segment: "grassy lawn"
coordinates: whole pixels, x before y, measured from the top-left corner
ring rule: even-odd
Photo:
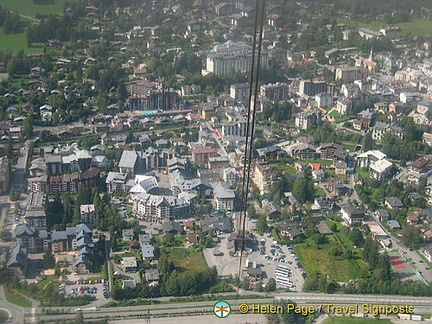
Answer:
[[[328,324],[346,324],[344,323],[353,324],[378,324],[383,323],[383,320],[381,320],[373,318],[360,318],[340,317],[332,317],[334,318],[329,318],[323,323]]]
[[[314,196],[318,197],[319,196],[326,196],[326,194],[324,190],[325,189],[323,189],[320,187],[315,186],[314,189]]]
[[[370,173],[364,169],[359,167],[356,167],[355,172],[360,174],[363,178],[363,179],[367,179],[370,178]]]
[[[208,268],[208,266],[205,260],[202,250],[191,248],[168,248],[164,250],[168,253],[169,260],[173,261],[174,265],[178,270],[183,271],[193,270],[202,271]]]
[[[271,165],[274,169],[276,174],[286,175],[287,174],[293,174],[297,173],[297,172],[294,165],[293,164],[277,163],[272,163]]]
[[[335,111],[332,111],[329,115],[334,117],[335,122],[338,123],[349,120],[351,118],[347,116],[341,116],[338,111],[334,110]]]
[[[317,163],[330,165],[334,163],[333,162],[332,160],[324,159],[304,159],[306,160],[302,160],[302,161],[310,163]]]
[[[7,321],[8,317],[8,316],[7,312],[6,312],[2,310],[0,310],[0,323],[5,323]]]
[[[419,36],[428,37],[432,36],[432,21],[425,20],[417,18],[408,22],[400,23],[394,25],[400,27],[404,36],[410,33],[411,34]],[[345,23],[348,27],[355,28],[362,28],[366,27],[377,31],[384,26],[390,26],[382,21],[372,21],[368,22],[364,21],[353,21],[342,19],[338,19],[338,23]]]
[[[2,51],[11,50],[13,55],[16,55],[20,50],[24,50],[27,53],[41,53],[43,49],[41,48],[28,47],[26,33],[12,34],[6,35],[3,30],[3,28],[0,28],[0,50]]]
[[[36,284],[39,289],[44,289],[47,284],[52,281],[58,281],[58,277],[55,275],[48,275],[50,276],[45,276],[47,277]]]
[[[65,2],[72,2],[69,0],[54,0],[52,5],[35,5],[32,0],[2,0],[1,3],[2,7],[8,9],[17,13],[29,16],[34,17],[38,14],[41,15],[51,15],[49,14],[58,15],[63,12],[63,7]]]
[[[8,301],[21,307],[31,307],[31,302],[26,298],[16,291],[5,287],[4,292],[5,290],[5,296],[7,300]]]
[[[356,144],[342,144],[344,149],[350,151],[350,152],[354,152],[357,146]]]
[[[338,256],[329,254],[333,247],[338,247],[338,251],[345,250],[348,248],[352,248],[352,245],[345,246],[346,238],[340,233],[336,233],[338,234],[326,235],[326,244],[316,245],[314,241],[308,238],[304,243],[297,245],[296,249],[298,250],[301,260],[307,271],[311,271],[328,276],[333,279],[339,282],[343,282],[360,277],[361,273],[361,269],[359,265],[360,260],[358,255],[355,255],[353,259],[346,259],[341,252]]]
[[[130,246],[130,242],[124,241],[120,238],[117,238],[117,242],[118,246],[116,250],[113,250],[113,252],[121,252],[125,250],[129,250]]]

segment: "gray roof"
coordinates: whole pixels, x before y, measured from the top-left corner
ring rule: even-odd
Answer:
[[[132,151],[127,150],[123,151],[123,152],[118,166],[121,168],[134,168],[136,164],[138,156],[136,151]]]
[[[80,264],[81,263],[83,263],[87,265],[90,265],[91,263],[90,259],[86,256],[86,255],[82,254],[78,256],[76,260],[75,258],[74,265],[76,266]]]
[[[17,226],[15,230],[16,237],[17,236],[25,235],[29,235],[33,236],[34,235],[36,231],[35,228],[26,224],[22,224],[24,225]]]
[[[27,252],[25,248],[20,245],[18,245],[11,249],[10,256],[8,262],[8,266],[17,266],[24,267],[25,265],[26,260],[27,256]]]
[[[145,275],[146,281],[156,281],[160,280],[160,275],[158,269],[150,269],[145,271]]]
[[[235,194],[234,190],[230,189],[228,185],[226,183],[222,182],[217,182],[219,183],[212,184],[213,188],[213,193],[216,198],[221,199],[233,199],[235,198]]]
[[[203,233],[207,233],[212,228],[215,230],[217,230],[225,232],[229,232],[231,229],[231,222],[229,218],[223,217],[207,217],[202,221],[201,225],[201,229]]]
[[[170,221],[163,223],[161,227],[164,232],[167,233],[172,231],[181,232],[181,225],[178,223],[173,221]]]
[[[141,245],[141,251],[143,259],[150,258],[154,258],[154,250],[153,246],[149,243],[144,243],[142,244]]]
[[[345,204],[341,206],[341,210],[342,209],[348,213],[348,214],[353,215],[359,215],[364,214],[364,210],[356,206],[349,204]]]
[[[397,197],[386,197],[385,200],[393,207],[402,207],[404,206],[401,200]]]

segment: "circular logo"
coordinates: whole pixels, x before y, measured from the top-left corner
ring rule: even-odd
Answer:
[[[219,318],[224,318],[228,317],[231,311],[231,308],[229,304],[225,301],[218,301],[218,302],[214,304],[213,309],[214,314]]]

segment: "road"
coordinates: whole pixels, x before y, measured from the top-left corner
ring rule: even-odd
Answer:
[[[4,310],[8,313],[9,317],[9,322],[12,323],[23,323],[24,319],[24,315],[25,313],[24,309],[18,306],[7,301],[5,297],[4,290],[3,286],[0,286],[0,309]]]
[[[238,307],[235,305],[246,304],[250,306],[253,304],[267,304],[272,303],[276,300],[279,301],[290,300],[295,302],[300,305],[307,305],[317,307],[322,304],[345,305],[350,304],[359,305],[360,310],[362,304],[370,304],[374,306],[383,305],[395,306],[396,305],[406,305],[413,306],[415,314],[432,314],[432,297],[426,297],[398,296],[390,295],[386,296],[378,295],[349,295],[343,294],[339,295],[307,293],[285,293],[279,294],[275,298],[271,297],[264,297],[261,299],[241,299],[241,295],[237,301],[233,300],[229,302],[234,310]],[[103,308],[99,311],[95,312],[86,312],[83,314],[86,318],[111,316],[109,317],[136,315],[140,314],[143,319],[146,314],[184,314],[190,312],[190,316],[195,316],[194,312],[201,313],[210,313],[214,304],[217,300],[212,301],[166,304],[160,304],[145,306],[113,307]],[[73,311],[71,315],[58,315],[59,318],[70,318],[76,315]],[[53,319],[57,316],[42,316],[41,319]]]

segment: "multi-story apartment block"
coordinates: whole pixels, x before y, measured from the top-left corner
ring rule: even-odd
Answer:
[[[234,209],[235,194],[234,190],[230,189],[228,185],[225,183],[224,183],[219,182],[213,185],[214,201],[215,208],[219,211],[224,211],[222,212],[231,211]]]
[[[248,98],[250,90],[250,85],[247,83],[237,83],[239,84],[234,84],[230,86],[230,97],[236,100],[237,101],[244,101]]]
[[[300,83],[299,87],[299,91],[300,95],[305,96],[314,96],[321,93],[326,93],[327,91],[327,84],[325,80],[301,80]]]
[[[273,84],[269,83],[271,84],[262,85],[260,88],[260,92],[259,94],[261,97],[265,97],[273,101],[277,100],[281,101],[286,100],[289,98],[289,85],[285,83],[277,83]]]
[[[216,149],[208,148],[201,148],[203,149],[198,149],[192,150],[192,162],[200,165],[204,165],[208,163],[209,158],[217,156],[217,151]]]
[[[27,200],[27,207],[24,218],[26,223],[30,226],[34,227],[38,230],[42,230],[46,229],[46,214],[45,209],[46,197],[45,193],[41,192],[30,192],[29,196]]]
[[[401,138],[403,137],[404,133],[402,128],[398,126],[394,125],[387,124],[382,122],[376,122],[374,126],[371,128],[372,132],[372,138],[375,140],[379,141],[383,139],[384,134],[388,133],[393,134]]]
[[[187,199],[185,195],[177,197],[173,196],[159,196],[146,193],[141,193],[141,194],[132,196],[132,202],[133,204],[132,211],[135,216],[150,222],[155,222],[190,217],[193,210],[193,205],[192,200]]]
[[[91,167],[87,170],[83,172],[76,172],[69,174],[65,174],[61,176],[53,176],[49,177],[45,176],[37,177],[28,179],[28,187],[29,191],[36,192],[76,192],[83,188],[88,188],[92,189],[95,188],[96,183],[99,178],[100,174],[100,169]]]
[[[207,55],[206,66],[207,71],[221,76],[239,72],[246,73],[250,71],[252,60],[252,48],[244,42],[234,42],[230,40],[225,43],[216,45],[211,52]],[[262,67],[267,68],[268,66],[268,53],[264,51],[261,54],[261,63]]]
[[[262,194],[268,193],[269,188],[272,186],[275,180],[275,174],[272,168],[268,162],[263,161],[255,163],[254,181],[260,190]]]
[[[382,153],[381,151],[375,150],[371,150],[366,152],[365,152],[357,156],[356,162],[359,167],[364,167],[368,168],[375,162],[386,158],[386,154]]]
[[[80,207],[80,211],[81,221],[86,224],[92,225],[93,226],[95,222],[96,213],[95,210],[95,206],[92,204],[87,204],[85,205],[81,205]]]
[[[225,120],[221,122],[222,131],[222,135],[225,136],[233,136],[244,137],[246,136],[247,128],[247,121],[244,117],[239,119],[230,121]]]
[[[120,159],[119,164],[120,173],[127,173],[133,175],[145,172],[147,170],[156,170],[162,167],[166,167],[168,160],[173,158],[177,155],[174,151],[166,150],[162,150],[160,151],[151,147],[143,151],[133,151],[127,150],[123,151]]]
[[[366,78],[368,74],[368,70],[366,69],[361,69],[357,67],[340,67],[336,69],[335,76],[335,80],[339,80],[340,79],[346,82],[348,82],[356,80],[362,80]]]
[[[305,130],[312,126],[321,124],[322,118],[322,112],[319,110],[311,110],[307,111],[304,111],[297,114],[295,118],[295,126],[301,129]]]

